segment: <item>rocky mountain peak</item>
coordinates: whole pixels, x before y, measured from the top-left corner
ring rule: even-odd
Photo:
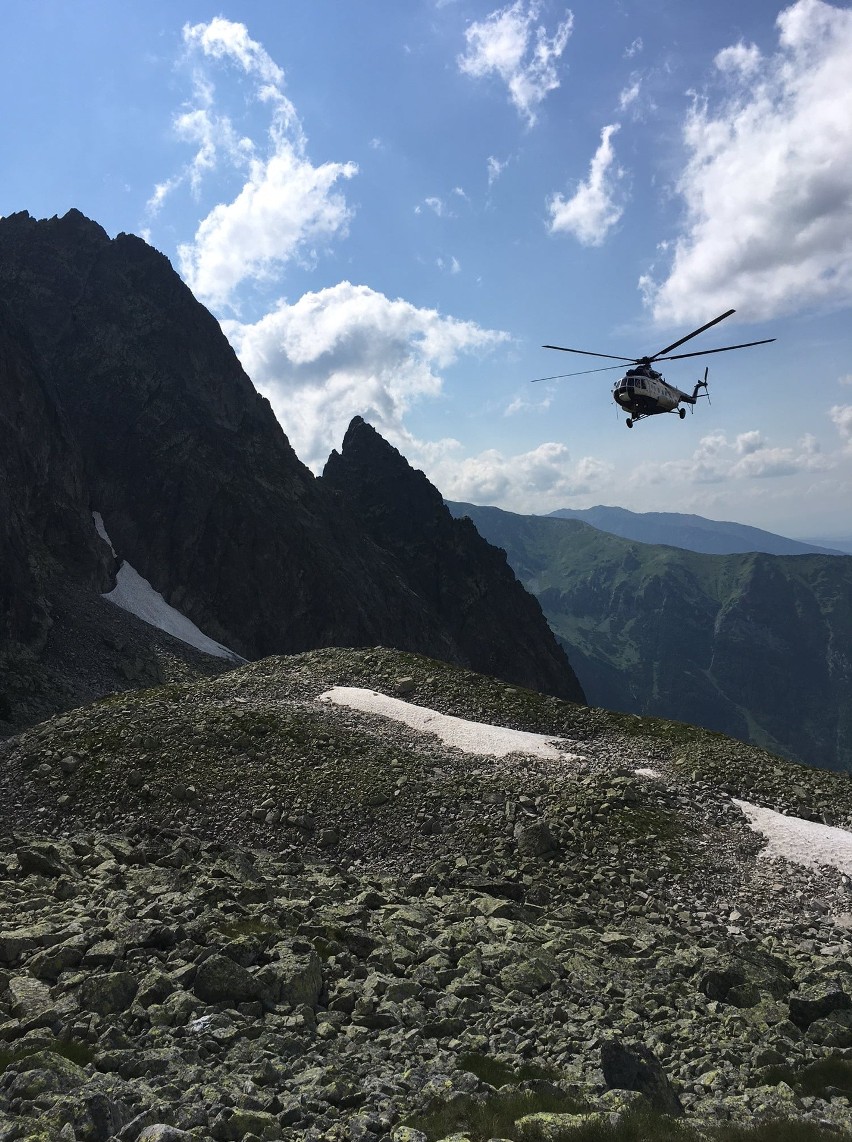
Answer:
[[[344,437],[340,452],[332,451],[322,476],[328,484],[346,492],[348,498],[358,498],[363,520],[374,535],[389,525],[397,543],[420,538],[425,522],[431,528],[442,527],[449,536],[455,529],[445,527],[451,517],[444,505],[441,494],[420,470],[414,469],[400,453],[359,415],[351,420]]]
[[[545,621],[538,603],[525,591],[506,562],[506,553],[483,540],[469,519],[454,520],[437,489],[368,423],[356,416],[347,429],[341,451],[331,453],[320,482],[335,491],[377,544],[391,555],[414,590],[440,615],[469,664],[477,670],[573,700],[584,701],[583,691],[567,659]]]
[[[48,396],[44,414],[61,420],[77,467],[77,512],[96,549],[90,513],[99,512],[118,556],[207,635],[248,659],[324,646],[388,645],[492,672],[511,681],[582,701],[582,693],[538,608],[514,580],[503,557],[477,537],[471,524],[454,524],[433,487],[363,421],[353,421],[341,454],[351,495],[361,487],[361,510],[353,513],[331,477],[319,482],[295,455],[268,402],[256,392],[215,318],[194,297],[163,255],[132,234],[113,237],[76,210],[60,218],[38,221],[25,212],[0,220],[0,304],[25,340],[38,347],[37,376]],[[49,477],[44,496],[62,503],[63,492]],[[27,422],[19,442],[25,452],[38,429]],[[20,576],[15,590],[27,592]]]

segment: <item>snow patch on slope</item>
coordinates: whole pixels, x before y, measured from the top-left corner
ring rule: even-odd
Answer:
[[[245,661],[233,651],[204,634],[193,622],[165,601],[162,595],[127,562],[123,560],[117,574],[115,589],[103,595],[106,600],[127,611],[153,626],[208,654],[238,662]],[[116,553],[107,533],[100,513],[94,512],[93,517],[97,533],[109,546],[114,556]]]
[[[448,715],[364,688],[340,686],[322,693],[318,699],[367,713],[376,714],[406,725],[415,731],[436,735],[445,745],[458,748],[464,752],[501,758],[514,753],[530,755],[552,760],[580,760],[582,755],[566,752],[567,739],[480,723]],[[766,838],[768,846],[760,853],[763,858],[779,858],[814,869],[824,866],[831,866],[852,877],[852,832],[839,828],[782,814],[732,797],[733,802],[747,818],[752,829]],[[650,766],[634,769],[635,774],[658,779],[662,774]]]
[[[435,734],[445,745],[457,747],[464,752],[501,758],[513,753],[520,753],[552,760],[577,760],[580,755],[569,753],[557,747],[557,743],[566,744],[566,739],[480,723],[444,714],[366,689],[354,687],[335,687],[320,695],[320,699],[367,713],[373,713],[404,724],[419,732]]]
[[[836,827],[785,815],[738,799],[732,799],[734,803],[746,816],[753,831],[758,832],[766,838],[767,845],[761,856],[781,858],[811,868],[829,865],[852,877],[852,832]]]
[[[106,530],[101,513],[93,511],[92,515],[97,533],[102,540],[108,545],[113,556],[117,558],[117,554]]]

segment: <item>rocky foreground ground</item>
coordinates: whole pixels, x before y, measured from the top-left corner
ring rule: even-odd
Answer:
[[[216,679],[122,694],[45,722],[0,746],[0,1139],[145,1142],[316,1139],[564,1138],[734,1137],[732,1127],[792,1118],[801,1137],[845,1137],[852,1109],[852,894],[842,873],[768,860],[732,797],[846,828],[852,826],[852,783],[847,776],[802,769],[702,730],[572,706],[418,657],[379,650],[318,652],[248,665]],[[469,755],[395,722],[319,700],[333,686],[365,686],[447,714],[560,737],[559,757]]]

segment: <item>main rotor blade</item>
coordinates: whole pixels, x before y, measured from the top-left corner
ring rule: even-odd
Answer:
[[[607,354],[580,350],[552,345],[542,345],[543,348],[595,356],[623,361],[632,362],[634,359],[625,357]]]
[[[670,360],[705,355],[768,343],[775,341],[775,338],[771,338],[753,342],[723,347],[711,350],[699,351],[682,354],[677,354],[666,357],[658,357],[654,360]]]
[[[582,375],[604,371],[609,371],[623,368],[619,365],[614,366],[609,366],[596,369],[582,371],[569,374],[563,374],[532,379],[530,383],[534,383],[556,379],[562,379]]]
[[[653,361],[659,359],[662,355],[679,346],[732,315],[736,310],[731,309],[699,328],[670,345],[662,349],[656,354],[649,358],[643,360]]]

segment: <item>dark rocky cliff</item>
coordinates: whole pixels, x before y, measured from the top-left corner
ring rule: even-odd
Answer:
[[[470,665],[480,672],[530,685],[530,678],[537,678],[536,687],[576,701],[584,701],[581,687],[565,655],[549,628],[536,600],[520,585],[502,550],[485,542],[469,519],[454,520],[437,489],[362,418],[355,417],[347,430],[341,451],[330,454],[321,481],[337,491],[374,540],[395,559],[406,581],[437,615]]]
[[[0,287],[38,341],[84,459],[92,507],[101,511],[116,549],[174,605],[209,633],[248,657],[327,644],[388,640],[394,630],[403,641],[426,637],[428,622],[403,584],[393,581],[376,550],[329,509],[310,472],[297,460],[268,403],[256,393],[212,315],[197,302],[164,258],[138,238],[121,234],[113,241],[95,224],[74,211],[62,218],[39,223],[25,215],[11,216],[0,225]],[[429,649],[444,650],[442,640],[434,638]],[[385,579],[383,591],[371,586]]]
[[[94,532],[85,494],[81,456],[29,337],[4,304],[0,303],[0,644],[43,648],[51,623],[49,598],[57,574],[93,588],[107,589],[109,580],[109,553]]]
[[[123,233],[113,240],[78,211],[40,222],[23,212],[0,220],[0,303],[38,349],[39,369],[54,417],[66,424],[82,470],[68,486],[82,485],[75,510],[100,510],[116,549],[174,605],[212,636],[248,658],[298,651],[316,646],[385,644],[471,665],[446,606],[439,612],[395,554],[388,553],[298,460],[266,400],[256,392],[213,316],[196,301],[165,258],[140,239]],[[526,634],[522,657],[529,668],[510,670],[510,680],[561,694],[570,688],[553,656],[550,633],[542,619]],[[493,661],[512,663],[515,649],[498,613],[491,616],[481,607],[484,640],[503,644]],[[94,535],[74,541],[61,559],[85,560]],[[30,427],[18,434],[26,451]]]

